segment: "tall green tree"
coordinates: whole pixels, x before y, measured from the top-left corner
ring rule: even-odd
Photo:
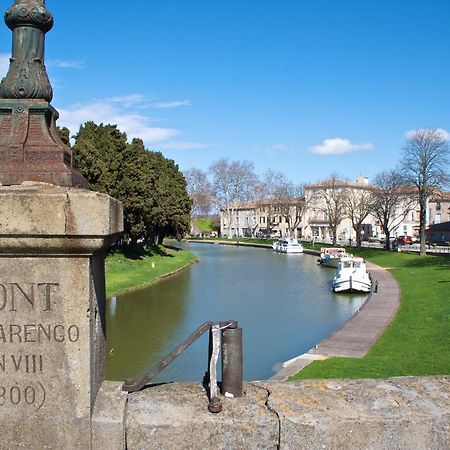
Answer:
[[[61,127],[57,126],[56,128],[57,128],[58,135],[62,142],[69,147],[71,147],[70,138],[70,130],[66,127]]]
[[[170,235],[180,239],[189,229],[192,202],[187,193],[185,180],[174,161],[165,158],[161,153],[149,151],[145,148],[142,139],[134,139],[128,145],[126,134],[117,129],[115,125],[97,125],[92,122],[88,122],[80,128],[73,151],[82,173],[88,180],[92,189],[113,196],[122,202],[124,211],[124,222],[125,240],[132,244],[141,239],[151,243],[162,243],[164,237]]]
[[[149,152],[149,156],[153,173],[159,174],[155,178],[152,191],[153,203],[149,224],[149,237],[158,243],[162,243],[164,237],[170,235],[178,239],[182,237],[185,233],[189,231],[190,223],[190,214],[192,206],[192,201],[187,192],[187,183],[182,173],[173,160],[167,159],[159,152]]]
[[[91,189],[99,192],[106,193],[114,197],[118,198],[118,186],[123,176],[122,172],[124,159],[127,148],[127,136],[119,130],[116,125],[106,125],[102,124],[98,125],[93,122],[88,122],[81,126],[75,138],[76,141],[73,150],[74,157],[78,163],[81,172],[89,182]]]

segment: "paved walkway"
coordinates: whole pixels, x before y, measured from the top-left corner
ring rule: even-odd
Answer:
[[[377,340],[386,328],[395,314],[400,303],[400,288],[396,280],[387,270],[373,264],[366,263],[373,280],[378,282],[378,291],[370,296],[358,312],[353,315],[343,326],[308,352],[284,363],[282,369],[270,379],[273,380],[284,380],[300,371],[314,360],[322,360],[333,356],[356,357],[364,357],[371,347]]]

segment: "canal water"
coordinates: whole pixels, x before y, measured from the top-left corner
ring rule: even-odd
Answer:
[[[236,319],[243,330],[244,354],[244,379],[249,380],[266,379],[274,374],[280,363],[307,351],[339,327],[363,304],[366,295],[335,295],[330,288],[334,270],[318,266],[315,256],[304,254],[285,255],[267,249],[191,243],[183,244],[199,257],[199,263],[148,288],[109,299],[107,306],[107,333],[108,341],[107,378],[113,380],[138,379],[192,333],[204,321]],[[207,365],[208,334],[206,333],[157,377],[154,382],[179,381],[201,381]]]

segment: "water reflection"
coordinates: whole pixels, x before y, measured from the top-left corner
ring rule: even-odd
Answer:
[[[272,375],[277,362],[284,361],[308,350],[341,325],[361,306],[365,296],[344,296],[334,294],[331,290],[331,281],[335,271],[317,266],[316,257],[308,255],[289,255],[274,253],[269,250],[201,244],[190,244],[190,248],[200,257],[200,263],[147,289],[117,297],[109,301],[107,318],[108,344],[109,349],[107,377],[113,379],[138,378],[183,340],[202,323],[209,320],[238,320],[244,335],[244,375],[246,379],[264,379]],[[182,380],[200,381],[206,368],[207,352],[207,336],[204,336],[160,375],[157,381]]]

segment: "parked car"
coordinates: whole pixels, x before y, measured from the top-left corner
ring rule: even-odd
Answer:
[[[412,237],[410,236],[400,236],[396,238],[393,243],[396,245],[412,245],[413,243]]]

